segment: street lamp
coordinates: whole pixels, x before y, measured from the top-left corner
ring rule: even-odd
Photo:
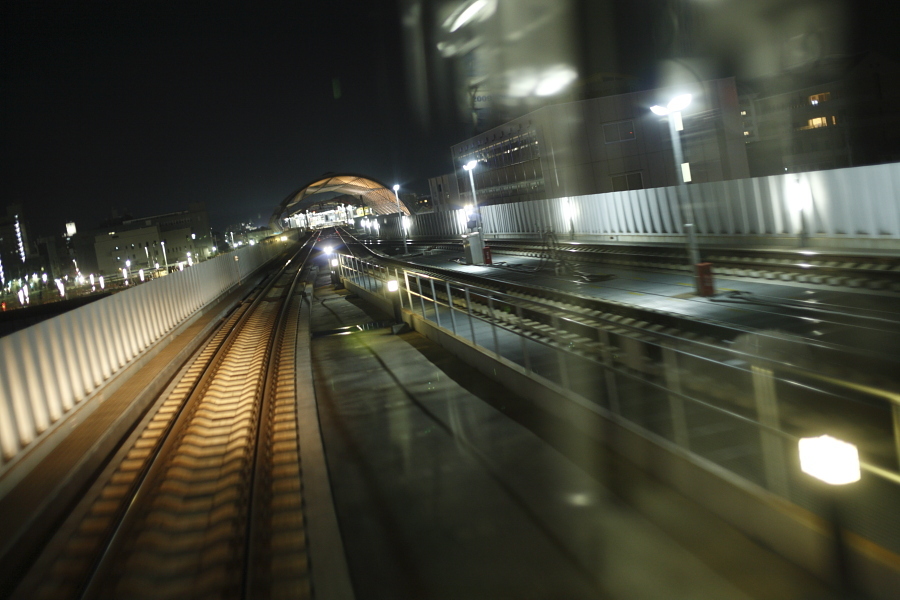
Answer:
[[[397,203],[398,213],[398,226],[400,233],[403,238],[404,242],[404,254],[408,254],[408,244],[407,237],[403,231],[403,225],[402,221],[403,215],[402,211],[398,192],[400,187],[398,183],[393,186],[393,189]]]
[[[473,207],[473,213],[475,216],[475,222],[476,224],[475,231],[481,232],[476,193],[473,174],[473,170],[477,165],[477,161],[473,160],[462,166],[467,171],[469,175],[471,191],[472,191]]]
[[[694,226],[694,217],[692,207],[686,196],[686,185],[691,179],[689,163],[684,162],[681,142],[679,132],[684,129],[681,112],[691,103],[692,94],[683,94],[673,98],[665,107],[656,105],[649,108],[653,113],[660,116],[668,116],[669,131],[673,146],[676,174],[680,173],[678,180],[678,192],[683,213],[683,218],[686,222],[684,226],[688,236],[688,254],[690,263],[695,272],[695,287],[697,287],[696,265],[700,263],[700,256]]]
[[[817,437],[800,439],[798,445],[801,471],[827,484],[827,494],[830,513],[829,520],[832,531],[833,550],[838,583],[842,597],[851,597],[854,589],[847,548],[843,533],[841,499],[839,487],[859,481],[861,474],[858,450],[856,446],[827,435]]]

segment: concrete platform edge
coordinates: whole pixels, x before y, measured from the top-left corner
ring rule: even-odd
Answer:
[[[306,287],[307,298],[302,302],[296,353],[296,398],[298,430],[307,534],[310,551],[310,566],[314,597],[336,600],[353,600],[355,596],[351,581],[333,499],[318,415],[318,407],[314,390],[310,341],[310,302],[308,298],[313,294],[313,284]]]

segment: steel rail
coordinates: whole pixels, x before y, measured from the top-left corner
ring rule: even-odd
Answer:
[[[203,398],[237,342],[247,329],[251,320],[258,310],[266,301],[266,296],[285,272],[291,261],[267,281],[231,328],[205,367],[201,376],[196,380],[161,443],[151,457],[124,514],[119,520],[115,531],[107,542],[103,551],[82,591],[82,597],[104,597],[108,595],[109,578],[120,574],[113,571],[120,565],[120,553],[130,543],[129,534],[142,518],[140,512],[154,493],[162,478],[173,449],[186,435],[199,403]],[[310,239],[298,252],[310,251],[314,238]],[[252,427],[260,427],[258,416]],[[275,342],[273,334],[268,345]],[[270,354],[270,346],[264,354]]]

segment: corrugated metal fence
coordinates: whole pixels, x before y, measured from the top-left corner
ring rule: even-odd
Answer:
[[[804,231],[811,238],[844,238],[856,240],[900,240],[900,162],[891,164],[687,185],[684,198],[693,208],[698,235],[710,236],[725,235],[782,238],[795,238]],[[579,235],[631,235],[668,237],[683,235],[686,220],[682,216],[676,186],[486,206],[481,208],[485,235],[495,237],[534,235],[551,228],[558,233],[574,232]],[[411,235],[415,238],[453,237],[465,232],[465,211],[457,211],[419,215],[412,220]]]
[[[137,357],[204,307],[224,294],[283,250],[284,244],[276,242],[265,242],[237,250],[164,277],[143,283],[4,337],[0,340],[0,476],[4,473],[22,453],[60,424],[75,410],[91,400],[92,394]]]

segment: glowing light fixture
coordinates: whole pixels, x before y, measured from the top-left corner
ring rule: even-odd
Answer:
[[[655,114],[662,116],[666,116],[673,113],[682,111],[689,106],[692,100],[692,94],[683,94],[676,96],[664,107],[657,105],[650,107],[650,110]]]
[[[475,0],[461,12],[450,23],[448,28],[451,33],[456,31],[468,23],[472,21],[483,11],[487,8],[489,8],[489,4],[487,0]]]
[[[399,288],[399,284],[397,280],[388,280],[386,283],[388,293],[389,292],[397,292]]]
[[[827,435],[823,435],[815,438],[804,438],[799,441],[800,466],[802,471],[830,485],[844,485],[858,481],[860,477],[860,464],[858,451],[855,445],[837,439]]]
[[[559,92],[577,79],[577,74],[575,70],[570,67],[564,66],[559,66],[546,74],[537,85],[534,93],[538,96],[548,96],[553,95]]]

